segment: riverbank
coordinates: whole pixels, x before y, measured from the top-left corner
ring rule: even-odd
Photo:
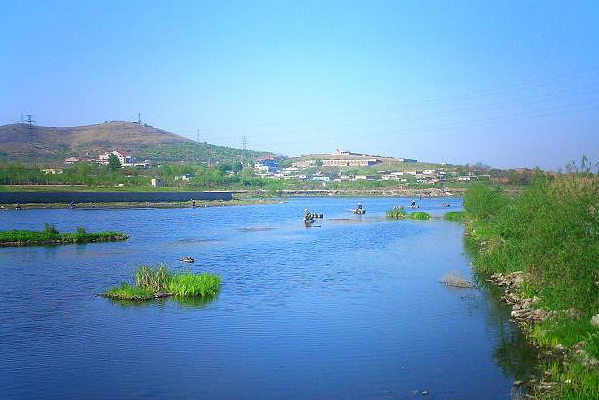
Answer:
[[[539,376],[526,382],[516,381],[514,385],[527,385],[530,396],[537,399],[599,399],[599,277],[596,264],[599,257],[599,202],[597,197],[599,182],[594,176],[566,176],[553,181],[539,181],[516,196],[509,196],[500,190],[480,185],[470,187],[463,198],[466,211],[466,241],[472,255],[474,270],[485,279],[503,290],[502,300],[512,307],[511,319],[520,326],[527,339],[541,350],[539,362]]]
[[[191,200],[182,202],[98,202],[76,203],[73,209],[128,209],[151,208],[193,208],[194,204]],[[195,209],[196,208],[228,206],[263,205],[285,203],[284,199],[254,198],[234,198],[231,200],[215,200],[195,201]],[[0,205],[0,211],[4,210],[27,209],[64,209],[73,208],[70,204],[64,203],[31,203],[27,204],[6,204]]]

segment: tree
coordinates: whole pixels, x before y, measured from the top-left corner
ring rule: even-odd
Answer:
[[[108,158],[108,164],[109,168],[111,171],[115,171],[120,168],[121,168],[121,164],[117,156],[113,154],[110,154]]]
[[[233,167],[232,167],[234,172],[236,173],[240,172],[243,168],[243,164],[239,161],[237,161],[233,163]]]

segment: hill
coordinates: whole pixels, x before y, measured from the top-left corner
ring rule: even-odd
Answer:
[[[9,161],[32,162],[59,162],[70,156],[95,158],[98,154],[117,149],[128,150],[135,158],[157,161],[190,161],[225,162],[246,158],[252,158],[271,153],[249,151],[195,142],[182,136],[144,124],[121,121],[112,121],[94,125],[70,127],[46,127],[19,123],[0,126],[0,158]]]

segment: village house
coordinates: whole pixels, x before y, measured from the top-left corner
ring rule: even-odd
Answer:
[[[349,158],[345,159],[322,159],[322,167],[339,167],[360,166],[367,166],[374,165],[380,162],[380,160],[373,158]]]
[[[191,181],[189,180],[193,177],[192,176],[191,174],[183,174],[185,175],[175,176],[174,180],[175,178],[176,182],[177,180],[186,181]]]
[[[107,165],[110,155],[115,155],[119,161],[122,166],[134,166],[134,159],[128,153],[123,150],[113,150],[115,151],[105,153],[99,155],[98,160],[99,164]]]
[[[159,178],[152,178],[151,181],[151,186],[154,187],[164,187],[164,183],[163,179]]]
[[[62,169],[58,169],[51,168],[47,169],[42,169],[41,171],[45,174],[55,175],[56,174],[63,174],[63,170]]]
[[[76,157],[69,157],[65,159],[63,163],[66,165],[71,165],[76,163],[80,161],[80,159]]]

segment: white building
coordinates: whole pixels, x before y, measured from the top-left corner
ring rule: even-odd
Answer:
[[[133,166],[134,159],[126,152],[123,150],[113,150],[115,151],[104,153],[105,154],[100,154],[97,161],[101,164],[107,165],[110,155],[115,155],[119,161],[122,166]]]

